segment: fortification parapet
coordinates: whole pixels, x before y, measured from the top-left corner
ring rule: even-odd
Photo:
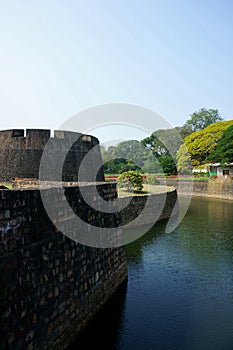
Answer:
[[[0,180],[5,181],[10,181],[14,178],[33,178],[38,179],[42,155],[46,146],[48,152],[47,156],[50,170],[44,180],[56,181],[61,180],[56,173],[56,170],[62,153],[67,152],[64,162],[62,174],[62,181],[78,181],[78,173],[80,165],[86,155],[93,149],[95,157],[95,161],[89,161],[86,181],[90,181],[90,174],[97,174],[96,181],[104,181],[104,176],[102,168],[98,171],[96,166],[102,163],[100,152],[98,139],[92,136],[70,131],[56,130],[51,138],[51,131],[47,129],[17,129],[0,131]]]

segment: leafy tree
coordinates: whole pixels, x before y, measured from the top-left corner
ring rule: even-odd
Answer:
[[[163,170],[163,174],[164,173],[168,175],[177,174],[177,168],[174,160],[172,156],[170,155],[164,155],[159,158],[159,162]]]
[[[151,151],[150,153],[142,168],[144,173],[161,173],[163,171],[160,164],[156,158]]]
[[[149,155],[149,150],[144,147],[139,141],[135,140],[130,140],[119,143],[117,146],[110,146],[107,151],[103,148],[101,148],[102,156],[104,167],[105,172],[110,173],[121,173],[125,171],[141,169]]]
[[[189,153],[191,157],[192,165],[196,166],[206,162],[208,157],[215,149],[218,141],[221,137],[223,133],[229,126],[233,125],[233,120],[229,120],[231,121],[218,122],[210,125],[204,129],[193,133],[185,138],[185,144]],[[178,153],[178,164],[179,162],[180,155],[183,156],[182,149]],[[180,169],[180,165],[179,163],[178,169]]]
[[[183,142],[183,141],[177,129],[175,127],[174,129],[170,129],[164,130],[165,129],[160,129],[151,134],[150,136],[146,138],[141,141],[142,145],[146,147],[148,149],[153,152],[156,157],[164,156],[165,155],[169,155],[170,153],[170,149],[172,154],[171,155],[175,155],[180,146]],[[169,145],[169,151],[167,147],[165,145]]]
[[[131,171],[124,172],[120,175],[119,176],[117,180],[119,187],[121,187],[125,188],[130,191],[141,191],[143,187],[143,178],[141,174],[137,171],[135,171],[129,170]]]
[[[193,132],[191,128],[192,127],[186,126],[188,125],[185,125],[181,126],[175,127],[175,129],[179,134],[182,139],[184,139]]]
[[[175,162],[176,158],[175,157],[178,150],[183,141],[177,129],[169,129],[165,130],[161,129],[154,132],[151,136],[144,139],[140,142],[153,153],[149,155],[149,156],[145,162],[143,167],[143,171],[149,173],[163,172],[167,174],[177,174],[177,170]]]
[[[222,136],[218,142],[215,150],[211,152],[207,159],[210,161],[219,162],[223,164],[233,162],[233,125],[229,127],[222,133]]]
[[[117,159],[113,159],[108,161],[104,163],[103,168],[104,166],[104,172],[106,173],[119,174],[126,171],[131,170],[139,170],[141,169],[139,166],[132,162],[126,159],[118,158]]]
[[[190,154],[188,153],[187,148],[185,144],[182,144],[179,149],[177,153],[177,168],[179,173],[184,174],[190,174],[192,169],[191,158]]]
[[[212,124],[223,120],[223,119],[220,115],[218,109],[211,109],[201,108],[200,110],[196,111],[190,115],[192,117],[183,125],[189,128],[194,132],[199,131],[204,129],[208,126]]]
[[[130,141],[125,141],[120,143],[116,146],[115,153],[117,157],[127,159],[132,162],[133,162],[139,166],[142,167],[145,161],[149,155],[149,151],[139,142],[141,141],[133,140],[128,140]]]

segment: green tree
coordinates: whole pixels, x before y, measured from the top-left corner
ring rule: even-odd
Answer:
[[[191,117],[192,118],[188,119],[184,125],[185,126],[189,128],[194,132],[199,131],[204,129],[208,126],[212,124],[223,120],[223,119],[220,115],[218,109],[211,109],[201,108],[200,110],[196,111],[190,115]]]
[[[184,142],[180,135],[178,130],[175,128],[173,129],[168,129],[166,130],[162,129],[158,130],[153,133],[148,137],[142,140],[141,142],[146,148],[152,152],[147,159],[144,164],[143,168],[144,172],[151,173],[162,172],[168,174],[177,174],[177,170],[175,162],[176,162],[176,153],[180,146]]]
[[[186,137],[192,133],[193,132],[191,128],[191,127],[188,126],[184,124],[185,125],[181,126],[175,127],[175,129],[179,134],[180,136],[184,141],[185,137]]]
[[[163,155],[169,155],[169,154],[174,156],[182,143],[183,143],[183,140],[179,133],[179,131],[175,128],[171,129],[163,130],[165,129],[160,129],[151,134],[150,136],[146,138],[141,141],[142,145],[146,147],[148,149],[153,152],[156,157],[159,157]]]
[[[233,162],[233,125],[229,127],[223,132],[221,137],[217,144],[216,149],[209,154],[208,159],[210,161],[219,162],[223,164]]]
[[[106,173],[121,173],[125,171],[141,169],[149,155],[149,150],[142,145],[139,141],[135,140],[130,140],[119,143],[117,146],[110,146],[106,151],[103,147],[101,148],[102,158],[104,165],[104,169]]]
[[[190,154],[189,154],[186,146],[185,143],[181,145],[177,153],[177,168],[179,173],[184,174],[190,174],[192,170],[191,158]]]
[[[163,170],[163,173],[169,175],[176,175],[177,173],[177,168],[175,162],[175,161],[172,156],[168,154],[168,155],[161,156],[159,159],[159,162]]]
[[[144,173],[162,173],[163,171],[160,164],[152,152],[150,152],[150,153],[142,168]]]
[[[191,157],[192,165],[197,166],[206,162],[209,156],[215,149],[217,145],[218,141],[221,137],[223,133],[229,126],[233,125],[233,120],[229,120],[231,121],[218,122],[210,125],[204,129],[193,133],[185,138],[185,145]],[[178,152],[178,164],[179,162],[179,157],[182,152]],[[178,168],[180,168],[180,164]]]

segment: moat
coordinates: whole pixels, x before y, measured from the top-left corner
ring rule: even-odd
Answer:
[[[165,233],[166,222],[160,222],[149,232],[137,241],[127,246],[128,272],[128,283],[123,285],[107,304],[91,326],[78,338],[70,349],[79,349],[99,347],[103,349],[134,350],[165,350],[182,349],[187,350],[214,349],[229,350],[233,348],[233,224],[232,216],[233,210],[233,202],[203,198],[193,198],[189,209],[184,219],[177,229],[171,233]]]

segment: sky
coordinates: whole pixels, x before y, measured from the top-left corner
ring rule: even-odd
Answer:
[[[233,119],[232,97],[233,85],[233,2],[229,0],[218,1],[206,0],[146,0],[142,1],[128,0],[78,0],[58,1],[0,0],[0,101],[1,129],[24,128],[45,128],[57,129],[68,119],[74,115],[95,106],[116,103],[133,104],[147,108],[157,113],[164,118],[173,126],[182,125],[193,112],[201,108],[218,108],[223,119]],[[131,128],[116,129],[116,126],[99,127],[98,123],[91,133],[103,140],[122,137],[139,139],[146,136],[145,131]]]

